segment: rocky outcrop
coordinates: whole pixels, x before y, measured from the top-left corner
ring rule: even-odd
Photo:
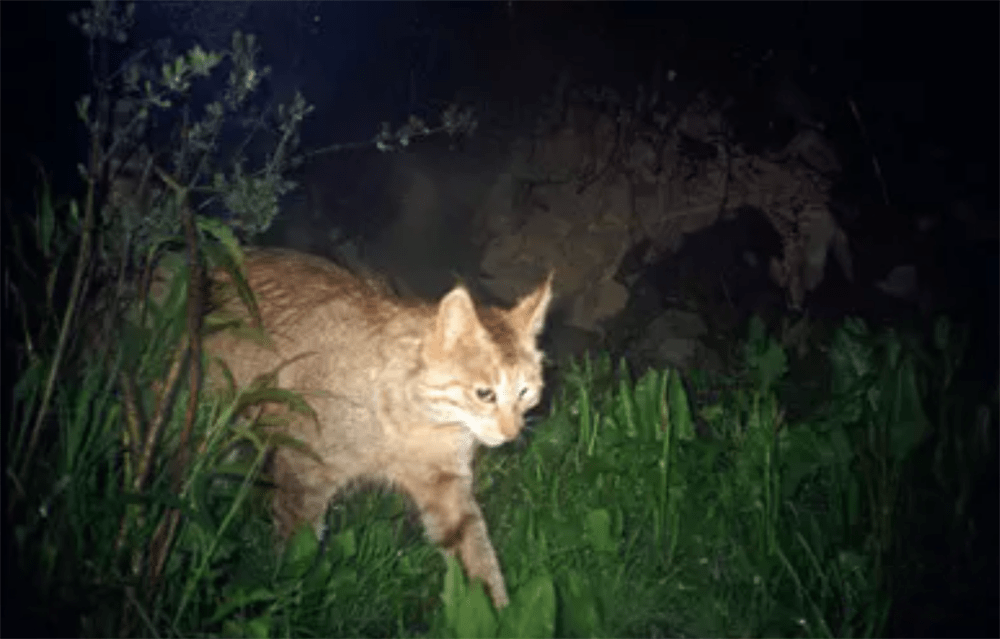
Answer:
[[[551,268],[557,269],[556,289],[570,325],[589,331],[599,331],[602,323],[626,308],[628,289],[614,278],[626,253],[644,242],[649,247],[643,260],[648,264],[678,249],[686,236],[714,224],[721,215],[731,216],[748,207],[761,210],[782,239],[783,253],[773,257],[769,268],[773,282],[786,290],[790,306],[800,309],[806,294],[821,283],[828,256],[831,252],[849,280],[853,274],[848,240],[826,205],[832,177],[839,171],[838,161],[823,137],[815,130],[805,129],[779,152],[763,157],[747,153],[726,138],[727,125],[720,108],[703,94],[685,106],[664,105],[659,112],[640,119],[625,108],[610,109],[571,103],[559,124],[531,141],[521,140],[509,171],[500,176],[478,217],[484,248],[480,267],[486,284],[496,296],[509,300]]]

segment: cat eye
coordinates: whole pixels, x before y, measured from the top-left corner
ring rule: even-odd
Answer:
[[[524,387],[520,390],[519,395],[519,399],[524,399],[527,395],[529,391],[529,387]]]
[[[476,393],[477,397],[482,401],[489,403],[494,403],[496,400],[496,396],[495,392],[491,389],[487,388],[477,388]]]

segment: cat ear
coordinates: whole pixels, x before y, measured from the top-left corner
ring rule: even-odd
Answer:
[[[552,297],[551,287],[554,276],[554,270],[550,270],[548,275],[535,291],[521,299],[514,308],[509,311],[509,316],[513,325],[521,335],[534,339],[543,331],[545,317]]]
[[[478,319],[473,302],[467,290],[461,286],[457,286],[439,301],[435,325],[434,337],[435,345],[443,352],[449,352],[461,337],[478,328]]]

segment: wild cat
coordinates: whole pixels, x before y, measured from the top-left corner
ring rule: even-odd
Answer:
[[[277,386],[301,392],[318,416],[318,422],[299,416],[285,430],[317,453],[321,461],[292,447],[279,447],[273,458],[273,514],[278,533],[286,538],[304,521],[321,529],[329,500],[355,479],[374,479],[406,492],[416,504],[429,537],[446,552],[458,555],[470,579],[482,579],[498,609],[509,603],[504,579],[479,506],[473,496],[471,462],[478,443],[493,447],[516,438],[523,426],[523,414],[538,403],[543,386],[542,354],[537,345],[552,295],[552,275],[510,309],[476,305],[463,285],[456,286],[436,303],[402,300],[374,280],[361,278],[321,258],[286,250],[256,250],[248,253],[243,269],[273,343],[270,348],[222,331],[205,340],[205,352],[227,364],[238,386],[279,368]],[[245,313],[241,303],[229,295],[218,303],[228,311]]]

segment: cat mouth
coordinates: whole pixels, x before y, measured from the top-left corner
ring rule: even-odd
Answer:
[[[482,444],[488,447],[497,447],[511,440],[512,439],[506,437],[501,434],[488,434],[474,433],[477,440]]]

